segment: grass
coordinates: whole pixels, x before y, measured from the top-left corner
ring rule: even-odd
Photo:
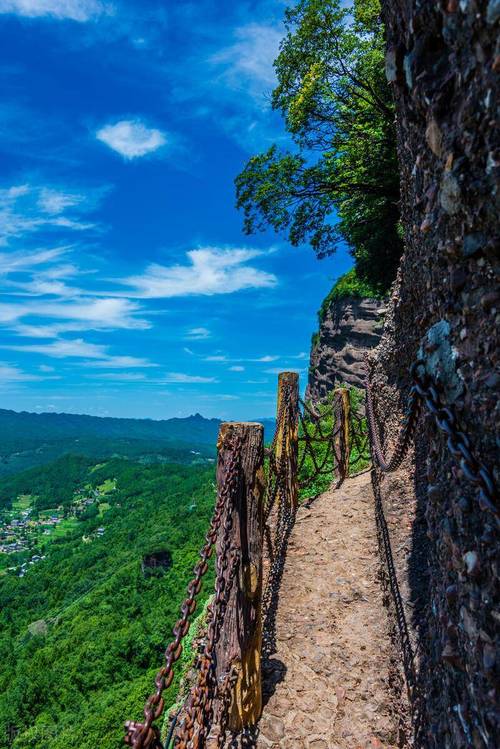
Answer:
[[[110,479],[108,478],[100,485],[97,488],[102,495],[105,495],[110,493],[116,489],[116,479]]]
[[[30,508],[33,500],[36,498],[31,495],[19,495],[12,503],[12,512],[21,512],[26,510]]]
[[[93,473],[102,468],[108,464],[105,462],[103,463],[101,463],[97,464],[91,468],[89,472],[92,473]]]
[[[108,502],[103,502],[99,504],[99,509],[98,513],[99,517],[103,517],[104,513],[108,510],[109,510],[111,506]]]
[[[350,422],[351,432],[354,427],[358,434],[355,440],[351,439],[350,462],[350,474],[358,473],[370,465],[371,460],[366,447],[367,428],[366,419],[361,416],[361,403],[363,399],[363,391],[351,386],[348,390],[350,401]],[[338,477],[334,475],[332,455],[330,455],[325,464],[326,475],[319,476],[314,479],[314,464],[311,457],[307,456],[303,464],[299,477],[299,482],[305,482],[309,484],[299,491],[299,500],[304,501],[328,490]],[[334,427],[334,422],[332,410],[332,401],[333,393],[326,404],[315,408],[320,414],[321,431],[325,435],[331,434]],[[330,447],[326,443],[313,443],[317,465],[321,465]],[[311,436],[315,434],[315,424],[306,421],[304,426],[301,425],[300,433],[306,428]],[[301,441],[300,445],[302,450],[305,443]],[[299,454],[299,466],[302,461]]]

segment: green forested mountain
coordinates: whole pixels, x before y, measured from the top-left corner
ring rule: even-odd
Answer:
[[[136,419],[103,417],[61,413],[20,413],[0,408],[0,476],[19,472],[31,467],[45,464],[65,454],[85,455],[97,459],[114,456],[140,458],[147,462],[167,461],[184,462],[193,458],[193,452],[201,452],[205,456],[214,454],[220,419],[207,419],[198,414],[185,418],[173,418],[166,420]],[[272,434],[273,420],[267,419],[262,421]]]
[[[40,413],[18,412],[0,409],[0,428],[4,437],[10,440],[18,439],[21,444],[30,439],[54,441],[52,440],[85,437],[93,437],[118,439],[122,438],[148,440],[188,441],[212,444],[216,438],[220,421],[216,419],[206,419],[199,414],[183,418],[173,418],[164,420],[100,417],[79,414],[57,413]]]
[[[72,749],[116,749],[122,741],[121,723],[128,717],[140,717],[140,707],[151,688],[154,672],[158,667],[206,529],[214,501],[213,468],[168,464],[147,466],[117,459],[100,466],[89,466],[80,458],[74,465],[70,481],[96,487],[112,483],[116,487],[106,495],[105,511],[83,520],[75,521],[67,534],[48,539],[40,553],[44,558],[28,567],[23,577],[15,570],[0,575],[0,748],[5,749]],[[167,552],[173,565],[161,573],[147,574],[142,569],[143,556],[158,551]]]

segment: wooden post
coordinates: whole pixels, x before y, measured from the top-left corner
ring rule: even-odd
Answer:
[[[339,466],[339,481],[341,482],[349,476],[350,450],[350,400],[349,391],[345,388],[335,388],[333,396],[334,400],[333,404],[334,416],[342,421],[339,425],[334,424],[335,434],[335,453]]]
[[[217,478],[219,490],[232,478],[225,474],[234,448],[234,438],[239,437],[241,441],[241,453],[238,488],[230,497],[231,506],[226,509],[232,513],[231,548],[239,557],[238,573],[233,583],[219,640],[216,649],[218,684],[233,667],[236,676],[228,725],[229,730],[238,731],[254,725],[262,714],[261,667],[262,633],[261,611],[262,585],[263,506],[265,484],[263,426],[256,423],[222,423],[219,430]],[[217,554],[220,555],[226,515],[224,513],[217,543]]]
[[[297,473],[298,461],[298,431],[299,409],[299,375],[294,372],[281,372],[278,377],[278,402],[277,406],[278,432],[276,446],[276,458],[277,462],[283,455],[286,464],[287,482],[287,492],[291,506],[295,510],[298,505],[298,477]],[[280,426],[279,421],[282,405],[284,398],[288,398],[289,405],[284,421]]]

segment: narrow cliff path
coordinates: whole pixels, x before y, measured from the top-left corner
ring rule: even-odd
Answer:
[[[398,657],[391,641],[389,620],[380,581],[380,567],[374,511],[374,502],[369,472],[344,482],[342,489],[323,494],[309,507],[300,507],[290,539],[282,583],[276,622],[276,651],[264,666],[264,711],[259,725],[257,743],[258,749],[387,749],[400,746],[397,690],[393,676],[394,659]]]

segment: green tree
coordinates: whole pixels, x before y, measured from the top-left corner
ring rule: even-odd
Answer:
[[[295,147],[293,151],[285,151],[274,145],[267,151],[252,157],[236,180],[237,206],[244,210],[244,231],[251,233],[271,227],[286,236],[293,246],[308,241],[320,258],[333,253],[340,242],[347,242],[352,252],[358,276],[385,291],[393,279],[403,247],[399,227],[399,177],[396,152],[394,106],[384,72],[384,42],[379,0],[354,0],[353,8],[342,7],[340,0],[303,0],[285,13],[286,34],[275,62],[278,84],[272,95],[273,108],[281,111]]]

